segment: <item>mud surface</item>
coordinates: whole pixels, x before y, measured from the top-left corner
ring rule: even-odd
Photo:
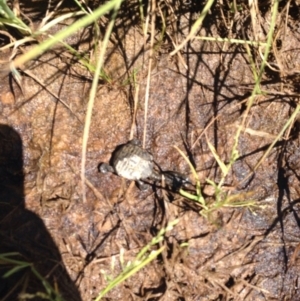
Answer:
[[[141,248],[148,243],[167,222],[179,217],[179,223],[167,236],[163,255],[110,292],[104,300],[300,300],[298,281],[300,270],[298,259],[300,237],[299,232],[299,121],[295,122],[256,170],[256,165],[283,127],[295,109],[299,88],[297,77],[300,65],[299,44],[300,37],[299,22],[282,7],[280,13],[288,19],[283,31],[278,23],[276,36],[278,47],[273,51],[262,79],[261,90],[265,92],[257,97],[248,115],[238,143],[239,158],[226,178],[224,190],[238,195],[241,201],[248,199],[256,200],[258,205],[252,212],[246,208],[223,208],[216,210],[208,220],[199,214],[200,208],[177,193],[169,193],[155,186],[141,192],[134,184],[112,174],[98,174],[99,162],[108,162],[115,147],[129,140],[132,123],[135,137],[142,139],[146,128],[146,148],[151,151],[157,164],[164,170],[176,170],[193,178],[189,166],[173,146],[177,146],[186,153],[196,169],[202,183],[208,178],[218,183],[221,178],[221,172],[208,146],[208,141],[213,144],[222,160],[228,164],[238,127],[242,124],[248,99],[254,86],[253,74],[246,48],[240,45],[194,39],[181,51],[181,55],[168,56],[173,47],[169,39],[158,42],[152,62],[147,124],[144,119],[146,82],[149,57],[149,42],[144,49],[142,30],[129,17],[116,27],[107,52],[104,69],[110,80],[100,80],[93,110],[86,160],[86,202],[83,201],[80,175],[83,131],[92,77],[76,59],[66,56],[63,47],[50,51],[29,64],[22,75],[22,90],[9,75],[0,81],[0,140],[1,212],[0,225],[1,253],[15,251],[21,253],[20,258],[34,263],[39,272],[61,291],[66,300],[92,300],[107,283],[105,277],[118,275],[122,269],[119,259],[122,250],[125,262],[132,261]],[[216,5],[198,35],[205,36],[220,36],[224,27],[220,8]],[[177,39],[182,42],[197,14],[197,6],[187,8],[178,21]],[[244,26],[249,39],[255,39],[255,33],[247,21],[250,13],[246,10],[236,14],[236,28],[232,27],[232,38],[243,38],[239,26]],[[86,31],[68,41],[72,46],[85,51],[92,49]],[[7,287],[26,278],[29,283],[28,292],[38,285],[27,270],[8,282]],[[268,28],[270,13],[262,9],[257,27],[262,35]],[[137,115],[133,121],[135,90],[139,84]],[[261,62],[257,49],[252,51],[256,62]],[[212,199],[210,189],[207,184],[203,191]],[[11,53],[3,52],[0,59],[7,59]],[[0,294],[8,292],[0,286]],[[179,246],[186,241],[189,247]],[[137,77],[134,83],[133,72]]]

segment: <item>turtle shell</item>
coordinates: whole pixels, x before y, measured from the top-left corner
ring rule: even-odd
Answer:
[[[115,151],[112,158],[111,163],[117,175],[130,180],[136,180],[145,179],[152,176],[153,172],[153,156],[149,152],[142,148],[139,140],[134,139],[118,147]]]

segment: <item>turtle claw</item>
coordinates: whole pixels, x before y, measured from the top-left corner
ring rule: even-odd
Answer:
[[[98,167],[99,172],[104,173],[110,172],[113,173],[114,171],[113,167],[106,163],[100,163]]]

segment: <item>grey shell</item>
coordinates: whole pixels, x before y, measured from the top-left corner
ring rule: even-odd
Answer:
[[[146,179],[152,176],[153,170],[153,156],[147,151],[142,148],[138,140],[132,140],[127,143],[119,147],[114,153],[112,158],[111,163],[116,173],[120,176],[130,180],[135,180]]]

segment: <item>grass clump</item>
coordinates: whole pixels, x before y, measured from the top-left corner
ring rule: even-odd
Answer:
[[[238,145],[251,109],[258,95],[267,94],[261,88],[262,80],[274,43],[274,35],[276,27],[279,1],[272,1],[270,8],[271,16],[269,28],[265,40],[257,40],[254,34],[253,39],[242,39],[227,37],[212,37],[200,36],[199,32],[207,16],[216,4],[223,8],[223,2],[209,0],[205,2],[197,17],[190,21],[188,32],[181,42],[177,36],[178,32],[170,32],[170,24],[181,23],[176,18],[170,22],[168,14],[159,9],[168,2],[156,1],[148,2],[148,7],[144,7],[144,2],[140,0],[136,7],[141,23],[140,27],[145,39],[145,45],[150,42],[151,53],[149,62],[145,102],[144,128],[143,133],[145,143],[149,126],[147,116],[148,100],[150,100],[152,71],[151,60],[163,45],[166,38],[171,40],[172,48],[170,55],[178,55],[178,62],[183,65],[186,70],[192,66],[185,63],[182,50],[195,40],[202,40],[219,43],[234,44],[240,44],[242,48],[246,50],[247,59],[250,63],[254,84],[246,103],[246,109],[243,113],[242,120],[234,136],[234,143],[227,163],[220,157],[214,145],[207,139],[207,145],[221,172],[221,176],[219,182],[209,179],[205,180],[214,190],[213,201],[202,195],[201,184],[197,172],[185,155],[178,149],[181,154],[187,161],[194,176],[196,184],[194,193],[181,189],[180,194],[189,200],[197,202],[201,208],[200,214],[208,219],[214,211],[226,207],[243,207],[251,209],[257,205],[256,201],[252,199],[252,192],[232,194],[226,190],[225,183],[234,165],[239,158]],[[99,78],[111,83],[115,80],[104,72],[104,61],[109,41],[119,17],[118,13],[122,3],[128,4],[132,2],[117,0],[109,1],[93,10],[85,6],[84,2],[76,1],[79,11],[59,14],[58,6],[55,14],[49,12],[36,30],[27,25],[9,9],[4,0],[0,1],[1,26],[14,27],[23,38],[13,41],[1,49],[20,47],[28,42],[39,43],[19,56],[13,55],[10,60],[8,70],[18,77],[17,68],[23,68],[25,64],[51,49],[56,45],[61,45],[79,61],[93,76],[93,81],[85,117],[85,125],[82,142],[82,151],[81,172],[83,201],[86,202],[85,189],[85,169],[89,134],[94,104]],[[165,228],[148,244],[141,250],[133,261],[125,264],[121,257],[122,272],[115,278],[107,277],[108,282],[105,288],[98,294],[97,301],[104,297],[108,292],[143,268],[163,252],[164,247],[160,247],[153,251],[152,250],[157,244],[163,240],[166,232],[176,225],[177,221],[171,223]],[[91,59],[66,43],[65,39],[88,25],[93,25],[94,35],[94,48],[95,60]],[[46,293],[54,300],[61,300],[57,292],[47,285],[44,279],[27,263],[10,261],[17,266],[4,276],[8,277],[22,268],[30,268],[45,286]],[[298,104],[291,116],[254,168],[253,173],[268,155],[278,140],[282,139],[284,133],[296,118],[300,110]],[[124,85],[134,85],[133,93],[138,99],[138,88],[140,84],[139,69],[132,65],[133,69],[129,71],[127,80],[123,81]],[[75,19],[73,23],[53,35],[49,33],[52,28],[61,22]],[[243,8],[234,1],[228,5],[233,16],[229,23],[234,23],[234,14],[239,14]],[[105,16],[110,16],[105,27],[105,33],[101,37],[98,19]],[[159,14],[161,18],[161,28],[157,35],[157,21]],[[0,258],[7,261],[10,254],[3,254]],[[255,57],[255,53],[259,54],[260,61]],[[136,120],[136,111],[132,120]],[[176,39],[171,35],[175,33]],[[135,107],[137,111],[137,101]]]
[[[31,263],[17,259],[14,259],[15,256],[19,257],[20,254],[16,252],[12,252],[10,253],[6,253],[0,254],[0,266],[11,266],[11,268],[6,271],[2,276],[2,281],[11,277],[18,273],[23,271],[29,269],[31,272],[42,285],[45,291],[44,292],[38,291],[34,293],[23,292],[19,294],[19,300],[29,300],[37,298],[43,300],[58,301],[65,301],[65,300],[56,289],[53,288],[47,280],[47,279],[40,274]],[[23,286],[23,291],[26,290],[26,279],[24,282],[25,286]],[[8,292],[9,296],[12,292]]]
[[[155,246],[162,242],[166,233],[172,230],[174,226],[178,223],[178,220],[174,220],[168,224],[165,228],[161,229],[157,235],[152,239],[150,243],[143,247],[141,251],[138,253],[133,262],[128,262],[126,265],[121,255],[121,263],[123,270],[118,276],[114,278],[106,276],[106,278],[109,282],[107,286],[101,291],[95,301],[99,301],[111,290],[124,281],[128,278],[135,274],[147,265],[153,260],[157,258],[164,250],[166,246],[163,246],[156,250],[150,250]]]

